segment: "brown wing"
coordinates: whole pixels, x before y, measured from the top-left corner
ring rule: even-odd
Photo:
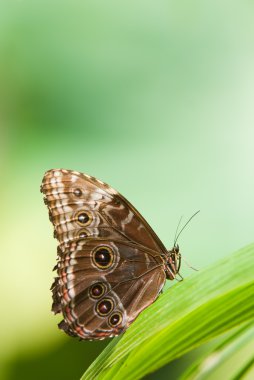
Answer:
[[[61,244],[61,250],[65,247],[69,247],[71,242],[77,241],[82,233],[90,237],[122,239],[137,243],[157,252],[162,252],[166,253],[166,249],[163,244],[149,225],[134,207],[121,195],[116,191],[104,183],[90,176],[77,172],[63,169],[61,170],[51,170],[45,173],[43,180],[41,189],[45,196],[45,203],[48,205],[50,218],[55,228],[55,235]],[[84,212],[82,221],[82,211]]]
[[[141,311],[156,300],[165,282],[165,273],[163,267],[163,262],[160,255],[155,256],[128,242],[115,242],[94,239],[80,241],[75,249],[66,254],[59,253],[58,277],[53,285],[54,302],[53,307],[54,312],[63,312],[64,320],[60,324],[60,328],[70,335],[78,336],[82,339],[102,339],[109,336],[117,335],[125,330]],[[103,262],[95,255],[101,250],[108,250],[113,260],[108,260],[108,265],[102,266]]]
[[[165,281],[164,263],[161,255],[167,251],[157,236],[148,224],[131,204],[123,197],[107,185],[96,179],[78,172],[63,170],[49,170],[44,176],[41,189],[45,196],[44,200],[49,209],[50,219],[54,226],[54,233],[60,243],[58,248],[59,260],[57,267],[58,276],[52,286],[53,296],[53,312],[63,312],[64,319],[59,326],[69,334],[80,337],[84,339],[98,339],[108,336],[116,335],[125,330],[141,311],[156,299]],[[101,313],[99,309],[106,310],[106,314]]]

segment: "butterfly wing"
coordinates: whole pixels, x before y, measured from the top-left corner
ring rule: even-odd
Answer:
[[[162,260],[159,255],[156,257],[133,245],[128,242],[119,242],[94,239],[95,240],[80,241],[76,249],[64,254],[59,253],[58,277],[53,285],[53,311],[62,312],[65,320],[60,325],[68,334],[78,336],[83,339],[99,339],[109,336],[117,335],[125,330],[141,311],[156,299],[165,281],[165,274]],[[108,261],[101,261],[97,252],[108,250],[111,257]]]
[[[116,335],[125,330],[141,311],[156,299],[165,281],[165,273],[161,254],[167,251],[150,226],[132,205],[122,196],[109,186],[94,178],[78,172],[63,170],[49,170],[44,176],[41,189],[45,196],[45,202],[49,209],[50,219],[54,226],[54,233],[60,243],[58,249],[59,261],[57,266],[58,276],[52,286],[53,296],[53,311],[63,313],[64,319],[59,326],[70,335],[78,336],[83,339],[98,339],[108,336]]]
[[[109,186],[93,177],[75,171],[65,170],[49,170],[44,176],[41,189],[45,196],[45,202],[48,206],[50,219],[54,225],[55,231],[55,235],[61,244],[61,248],[65,247],[69,247],[71,242],[75,242],[83,232],[90,237],[125,239],[144,246],[157,252],[168,252],[163,244],[149,225],[136,209],[121,195],[115,190]]]

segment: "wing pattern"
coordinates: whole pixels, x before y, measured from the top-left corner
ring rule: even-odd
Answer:
[[[49,216],[54,228],[54,236],[59,240],[58,253],[58,262],[55,268],[58,275],[52,285],[53,301],[52,310],[56,313],[62,312],[64,319],[59,325],[67,334],[85,339],[102,339],[108,336],[114,336],[124,331],[143,309],[153,302],[158,296],[166,280],[163,256],[167,250],[149,225],[133,206],[122,196],[116,191],[104,183],[90,176],[74,171],[59,169],[46,172],[43,179],[41,190],[45,196],[44,200],[49,210]]]

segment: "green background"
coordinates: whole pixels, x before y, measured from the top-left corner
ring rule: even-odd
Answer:
[[[56,261],[56,244],[39,188],[44,172],[52,168],[63,168],[83,171],[110,184],[128,198],[145,217],[168,248],[172,246],[176,226],[181,215],[188,217],[198,209],[202,211],[186,229],[179,242],[182,254],[194,266],[200,268],[253,241],[254,214],[253,209],[254,179],[253,172],[254,138],[254,4],[250,1],[111,1],[27,1],[1,0],[0,5],[0,92],[1,248],[0,283],[1,289],[0,376],[4,379],[77,379],[108,342],[80,342],[66,336],[56,328],[59,318],[50,314],[51,302],[50,286],[54,275],[51,270]],[[192,360],[193,353],[152,375],[149,379],[176,379],[184,366]],[[191,271],[185,266],[183,273],[186,277]]]

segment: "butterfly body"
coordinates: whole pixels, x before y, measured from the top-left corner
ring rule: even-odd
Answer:
[[[77,336],[83,339],[101,339],[122,333],[136,318],[140,312],[156,300],[162,289],[167,278],[172,280],[178,272],[180,264],[180,255],[178,245],[168,252],[147,222],[129,202],[115,190],[101,181],[85,174],[74,171],[61,169],[53,169],[45,173],[42,183],[41,190],[45,196],[44,200],[49,210],[49,216],[54,228],[54,236],[59,240],[58,253],[58,262],[55,268],[58,275],[52,285],[53,301],[52,310],[56,313],[62,313],[64,318],[58,326],[71,336]]]

